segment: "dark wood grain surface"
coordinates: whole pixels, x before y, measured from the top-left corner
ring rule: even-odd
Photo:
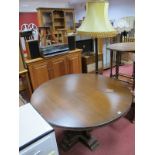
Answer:
[[[69,129],[80,130],[87,129],[104,125],[108,124],[110,122],[115,120],[123,115],[128,112],[131,105],[132,100],[132,96],[128,88],[126,87],[120,82],[116,80],[104,77],[102,75],[90,74],[70,74],[72,75],[67,75],[57,78],[51,80],[43,84],[35,90],[31,98],[31,103],[34,107],[50,124],[54,126],[63,127]]]
[[[133,52],[134,54],[135,50],[135,42],[125,42],[121,43],[117,43],[111,44],[106,48],[108,49],[122,52]]]

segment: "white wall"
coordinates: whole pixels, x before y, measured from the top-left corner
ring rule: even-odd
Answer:
[[[72,1],[68,3],[67,0],[66,1],[65,3],[65,0],[19,0],[19,11],[22,12],[32,12],[36,11],[36,8],[41,7],[54,7],[58,8],[58,7],[62,8],[67,7],[71,7],[75,8],[75,13],[76,23],[79,19],[80,21],[85,15],[85,1],[86,0],[81,0],[77,2],[76,3]],[[116,19],[127,16],[134,16],[135,14],[135,0],[109,0],[109,19],[114,20],[112,19]]]
[[[35,12],[36,10],[36,8],[40,7],[55,8],[53,7],[58,8],[64,8],[69,7],[69,3],[57,1],[47,0],[20,0],[19,3],[19,12]]]
[[[135,0],[109,0],[109,19],[114,20],[112,19],[117,19],[128,16],[135,16]]]
[[[85,15],[85,3],[80,3],[76,4],[72,4],[72,6],[70,3],[70,7],[73,7],[75,10],[75,21],[78,22],[79,20],[83,20],[82,19]]]
[[[109,19],[112,20],[127,16],[135,16],[135,0],[109,0]],[[76,21],[77,23],[79,19],[80,21],[85,15],[85,3],[80,3],[78,4],[74,4],[70,6],[75,8],[75,15]]]

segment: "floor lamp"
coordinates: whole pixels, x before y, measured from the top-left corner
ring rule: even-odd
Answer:
[[[109,4],[107,0],[87,0],[86,5],[86,16],[80,27],[77,29],[77,33],[82,36],[88,36],[94,38],[95,42],[95,71],[97,75],[98,73],[98,49],[97,44],[98,38],[108,38],[113,37],[117,35],[117,32],[113,27],[110,22],[108,18],[108,10]]]

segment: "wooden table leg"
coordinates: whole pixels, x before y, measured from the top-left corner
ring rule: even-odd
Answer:
[[[80,141],[81,142],[89,148],[89,149],[94,150],[98,147],[96,146],[99,146],[99,144],[97,140],[90,135],[89,131],[73,131],[68,130],[64,131],[64,136],[60,144],[60,146],[63,150],[64,151],[68,151],[75,144]]]
[[[113,50],[110,50],[110,77],[114,76],[113,75],[112,73],[113,63]]]
[[[121,52],[120,54],[119,59],[119,63],[120,67],[122,64],[121,60],[122,56]]]
[[[119,70],[120,58],[120,53],[121,52],[117,51],[116,56],[116,77],[118,80]]]
[[[133,84],[132,88],[134,91],[135,87],[135,60],[133,63],[133,75],[132,73],[133,79]]]
[[[28,73],[26,73],[26,78],[28,87],[29,97],[31,97],[32,93],[32,89],[31,86],[30,82],[29,78],[30,80]]]

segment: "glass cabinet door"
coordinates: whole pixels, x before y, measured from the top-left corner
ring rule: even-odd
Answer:
[[[66,19],[66,28],[68,32],[73,32],[75,29],[74,20],[74,16],[73,12],[69,11],[67,11],[65,12],[66,16],[65,15]]]
[[[52,12],[50,11],[48,12],[42,12],[42,26],[49,27],[47,26],[51,27],[53,23],[52,20]]]

